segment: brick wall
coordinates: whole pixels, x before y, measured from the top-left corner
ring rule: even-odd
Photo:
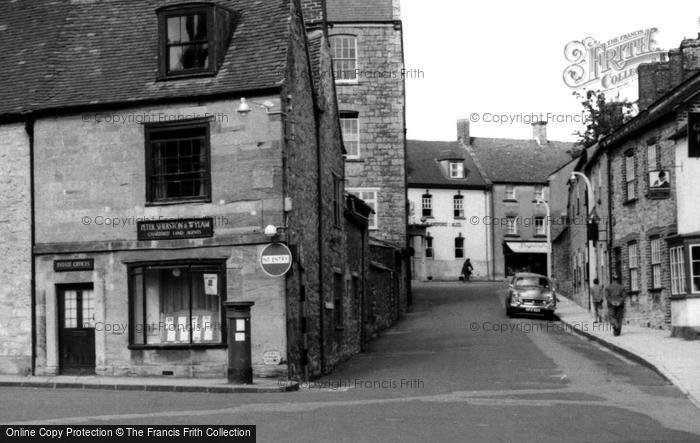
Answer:
[[[0,275],[4,281],[0,288],[0,304],[3,308],[0,312],[0,373],[27,374],[31,369],[31,229],[29,140],[23,124],[0,125],[0,139],[3,145],[0,151],[0,236],[0,255],[4,258],[0,262]]]

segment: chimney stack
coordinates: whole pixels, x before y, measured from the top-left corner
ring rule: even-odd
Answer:
[[[470,145],[470,120],[466,119],[462,119],[457,121],[457,131],[458,141],[463,143],[465,145]]]
[[[307,30],[321,28],[325,26],[326,16],[326,7],[325,0],[302,0],[301,3],[303,17]]]
[[[547,121],[538,121],[532,123],[533,131],[533,139],[539,144],[537,145],[543,146],[547,144],[547,134],[546,129]]]

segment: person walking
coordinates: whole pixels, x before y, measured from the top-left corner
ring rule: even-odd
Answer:
[[[622,321],[624,317],[625,304],[625,300],[627,293],[624,287],[620,284],[620,280],[618,276],[615,276],[613,281],[605,290],[605,296],[607,303],[609,316],[609,320],[613,328],[613,332],[614,336],[619,336],[621,333]]]
[[[463,265],[461,272],[463,279],[464,282],[470,281],[470,277],[472,273],[473,269],[473,267],[470,261],[470,258],[467,258]]]
[[[593,282],[593,286],[591,288],[591,295],[594,311],[595,318],[594,322],[598,323],[602,322],[602,308],[604,296],[603,288],[599,285],[599,281],[596,277]]]

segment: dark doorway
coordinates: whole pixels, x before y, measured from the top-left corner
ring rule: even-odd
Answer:
[[[95,373],[95,298],[92,283],[76,285],[61,285],[57,287],[59,316],[59,370],[61,374],[80,375],[90,375]]]
[[[531,272],[543,275],[547,275],[547,255],[539,253],[515,253],[508,251],[504,252],[506,276],[511,276],[517,272]]]

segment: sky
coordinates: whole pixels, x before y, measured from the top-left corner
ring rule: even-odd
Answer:
[[[461,0],[401,0],[401,11],[404,29],[405,68],[422,70],[424,75],[406,79],[407,119],[408,138],[423,140],[456,140],[456,120],[466,118],[471,120],[470,132],[473,137],[532,138],[531,115],[549,117],[547,135],[550,140],[574,141],[577,137],[572,133],[583,128],[575,121],[580,119],[581,105],[563,79],[564,69],[571,64],[565,57],[565,48],[568,43],[590,37],[602,42],[639,30],[657,28],[653,36],[657,48],[666,50],[678,47],[683,38],[697,38],[700,28],[700,4],[696,1],[667,0],[663,2],[595,0],[583,2],[514,1],[510,0],[470,2]],[[636,84],[621,92],[631,100],[636,100]]]

